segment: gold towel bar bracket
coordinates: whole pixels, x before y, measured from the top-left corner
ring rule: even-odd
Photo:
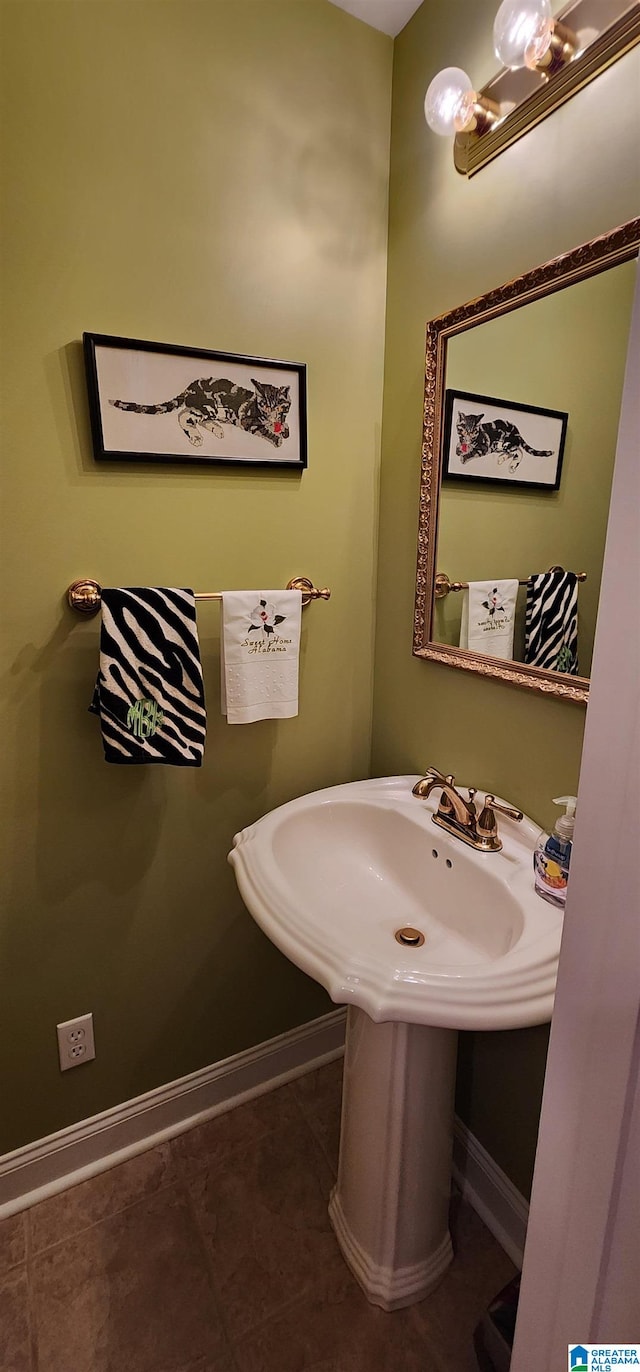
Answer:
[[[435,599],[438,600],[445,598],[450,592],[459,592],[470,587],[468,582],[451,581],[446,573],[438,572],[435,577],[434,586]],[[577,574],[577,582],[584,582],[587,578],[587,572],[581,572]],[[549,569],[550,572],[557,571],[561,572],[565,570],[559,566],[554,566]],[[519,579],[519,585],[524,586],[528,584],[529,578],[523,580]]]
[[[327,588],[316,588],[308,578],[304,577],[294,577],[287,584],[286,590],[299,590],[302,594],[302,607],[305,608],[312,600],[319,599],[329,600],[331,596],[331,591]]]
[[[72,609],[83,616],[89,617],[98,613],[101,606],[102,587],[96,581],[88,579],[78,579],[69,586],[67,592],[67,602]],[[303,609],[314,599],[330,600],[331,592],[328,588],[318,589],[307,577],[294,577],[287,584],[287,590],[297,590],[301,592]],[[195,600],[222,600],[222,592],[195,593]]]

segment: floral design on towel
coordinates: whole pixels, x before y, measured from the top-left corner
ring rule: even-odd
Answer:
[[[263,632],[268,638],[275,632],[275,628],[285,620],[286,616],[276,613],[276,606],[261,599],[259,603],[251,613],[250,624],[248,632]]]
[[[490,617],[492,617],[496,614],[502,614],[505,610],[504,603],[496,587],[494,587],[489,599],[482,602],[483,607],[487,609]]]

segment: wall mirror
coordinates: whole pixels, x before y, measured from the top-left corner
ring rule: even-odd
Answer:
[[[635,219],[432,321],[427,324],[424,417],[413,655],[583,703],[587,698],[640,235],[640,219]],[[577,659],[560,670],[531,664],[534,602],[527,634],[529,645],[525,656],[525,618],[534,580],[556,567],[577,574]],[[478,610],[479,583],[515,581],[511,586],[513,643],[507,655],[489,599],[485,612]],[[535,581],[546,592],[557,583]]]

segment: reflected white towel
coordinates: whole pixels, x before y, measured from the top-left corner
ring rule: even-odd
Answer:
[[[252,723],[258,720],[289,718],[298,715],[298,677],[302,600],[300,591],[225,591],[222,596],[221,671],[222,712],[230,724]]]
[[[470,582],[468,591],[464,591],[460,637],[460,647],[510,661],[513,657],[513,650],[516,602],[519,584],[517,580],[489,580],[481,582]]]

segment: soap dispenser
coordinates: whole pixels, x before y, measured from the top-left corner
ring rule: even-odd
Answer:
[[[554,799],[553,804],[566,806],[565,813],[557,819],[553,833],[549,836],[542,834],[535,849],[533,860],[535,877],[535,889],[542,898],[561,908],[565,906],[575,820],[576,796],[565,796]]]

